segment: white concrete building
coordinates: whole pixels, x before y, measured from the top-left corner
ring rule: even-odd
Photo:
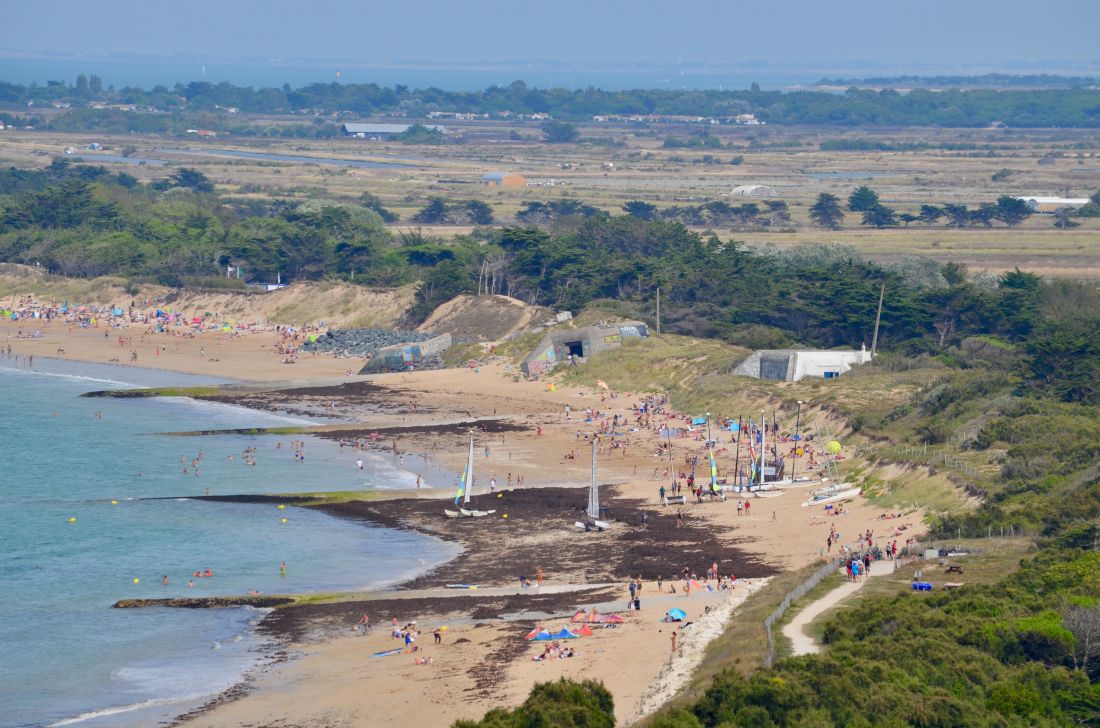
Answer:
[[[734,374],[756,378],[783,381],[798,381],[806,377],[831,379],[849,371],[854,367],[871,361],[871,355],[864,345],[860,350],[763,350],[754,352],[734,369]]]

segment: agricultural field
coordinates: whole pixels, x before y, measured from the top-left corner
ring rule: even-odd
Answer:
[[[199,168],[233,199],[263,199],[273,196],[351,201],[369,191],[400,218],[388,226],[446,240],[474,230],[469,224],[420,225],[409,219],[432,198],[482,201],[491,205],[495,222],[512,225],[525,203],[569,199],[619,214],[624,203],[638,199],[662,209],[723,201],[732,205],[778,199],[788,204],[789,220],[771,219],[712,229],[719,238],[763,246],[794,247],[828,242],[847,245],[883,263],[914,254],[963,263],[974,271],[1019,268],[1051,277],[1100,277],[1100,218],[1076,218],[1080,226],[1058,230],[1051,215],[1034,215],[1011,229],[1002,224],[953,227],[941,219],[929,226],[917,221],[884,230],[862,226],[859,213],[848,212],[838,230],[823,229],[810,223],[809,209],[820,192],[835,194],[844,202],[855,187],[868,185],[897,213],[918,214],[921,205],[965,204],[973,209],[1002,195],[1088,196],[1100,190],[1100,130],[934,129],[864,129],[847,131],[831,128],[588,123],[579,125],[579,143],[547,144],[537,123],[450,122],[446,145],[412,145],[356,139],[173,139],[141,135],[113,136],[8,130],[0,134],[0,164],[42,167],[58,156],[100,163],[147,181],[166,177],[182,166]],[[299,159],[282,160],[225,156],[237,152],[380,163],[376,166],[338,166]],[[527,177],[527,187],[493,188],[480,184],[483,173],[516,172]],[[765,184],[776,192],[764,198],[732,198],[733,186]],[[85,151],[95,141],[102,150]]]

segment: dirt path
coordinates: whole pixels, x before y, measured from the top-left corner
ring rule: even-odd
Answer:
[[[805,627],[819,616],[840,603],[859,590],[868,580],[864,579],[858,582],[846,582],[805,607],[787,624],[782,629],[782,633],[790,640],[794,656],[821,652],[821,646],[809,635],[805,632]],[[876,561],[871,564],[869,576],[878,576],[892,574],[894,570],[893,561]]]

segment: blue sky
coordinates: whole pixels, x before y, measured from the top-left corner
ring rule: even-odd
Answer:
[[[965,71],[1022,62],[1100,62],[1100,0],[1066,0],[1050,5],[1027,0],[792,0],[652,2],[648,0],[558,0],[535,2],[520,0],[321,0],[303,1],[165,0],[46,0],[39,2],[6,0],[0,18],[0,49],[64,52],[210,55],[220,57],[306,57],[331,59],[454,62],[500,62],[541,59],[563,64],[608,61],[742,63],[755,59],[771,64],[794,63],[825,66],[840,63],[928,64]]]

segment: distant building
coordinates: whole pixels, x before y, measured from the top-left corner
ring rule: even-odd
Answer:
[[[600,324],[578,328],[555,330],[547,334],[521,364],[522,371],[528,375],[538,375],[548,372],[556,365],[571,360],[581,360],[598,352],[618,347],[627,338],[644,338],[648,336],[648,326],[642,321],[624,321],[610,324]]]
[[[341,130],[343,135],[348,137],[378,140],[385,140],[407,131],[413,125],[409,124],[369,123],[355,123],[349,122],[342,125]],[[439,125],[424,125],[427,129],[438,131],[443,134],[447,134],[446,127]]]
[[[1090,202],[1089,198],[1069,198],[1036,196],[1038,197],[1021,197],[1017,198],[1025,201],[1028,206],[1033,212],[1040,213],[1053,213],[1059,209],[1066,207],[1079,208]]]
[[[508,188],[527,187],[527,179],[522,175],[514,173],[495,172],[482,175],[481,181],[483,185],[493,187],[503,187]]]
[[[862,346],[860,351],[848,350],[762,350],[754,352],[738,365],[733,374],[761,379],[781,381],[798,381],[806,377],[830,379],[835,378],[857,366],[871,361],[871,354]]]
[[[766,185],[755,184],[749,185],[741,185],[733,188],[730,193],[730,196],[735,198],[752,197],[762,198],[763,197],[776,197],[776,192],[774,188]]]

